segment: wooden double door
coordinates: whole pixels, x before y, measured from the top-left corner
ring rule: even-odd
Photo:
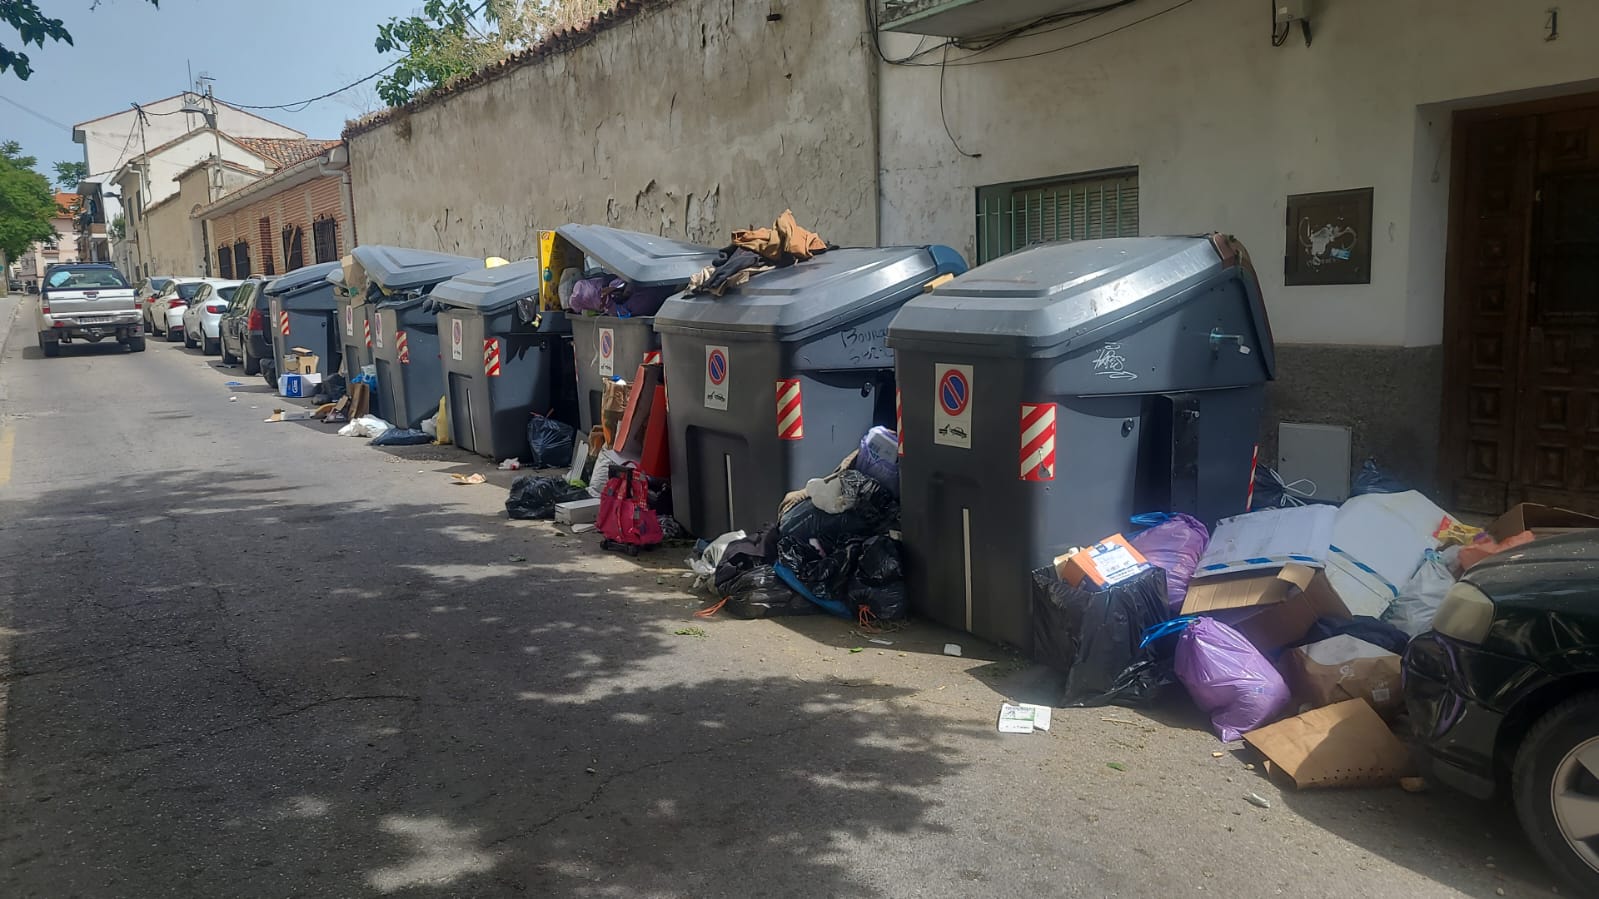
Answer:
[[[1458,113],[1455,122],[1445,331],[1445,388],[1440,463],[1457,509],[1494,515],[1515,503],[1529,500],[1599,513],[1599,94],[1524,107]]]

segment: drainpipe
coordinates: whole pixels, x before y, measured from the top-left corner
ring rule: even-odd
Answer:
[[[350,158],[347,145],[341,145],[329,151],[324,161],[319,167],[319,174],[326,176],[339,175],[341,179],[341,203],[343,215],[348,223],[350,235],[349,248],[358,244],[356,229],[353,198],[353,186],[350,169]]]

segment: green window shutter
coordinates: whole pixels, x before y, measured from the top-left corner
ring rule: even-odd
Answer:
[[[1034,244],[1063,240],[1080,240],[1135,236],[1139,235],[1139,193],[1137,169],[1123,169],[1084,175],[980,187],[977,195],[977,259],[978,265]]]

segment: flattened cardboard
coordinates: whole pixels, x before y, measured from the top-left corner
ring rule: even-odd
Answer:
[[[1295,591],[1302,591],[1309,586],[1317,573],[1316,569],[1301,564],[1289,564],[1275,571],[1247,573],[1229,576],[1221,576],[1191,581],[1182,609],[1182,614],[1197,614],[1227,609],[1236,609],[1284,603]]]
[[[1532,531],[1535,537],[1553,536],[1578,530],[1599,528],[1599,518],[1570,510],[1533,503],[1523,503],[1515,506],[1498,518],[1486,529],[1488,534],[1496,540],[1501,541],[1527,530]]]
[[[1393,783],[1406,774],[1409,766],[1409,753],[1365,700],[1354,699],[1308,712],[1244,734],[1244,741],[1261,753],[1299,788],[1380,786]]]
[[[1351,614],[1320,570],[1295,564],[1267,574],[1255,573],[1191,581],[1182,614],[1212,614],[1238,631],[1262,652],[1270,653],[1299,641],[1311,630],[1318,618],[1348,620]]]

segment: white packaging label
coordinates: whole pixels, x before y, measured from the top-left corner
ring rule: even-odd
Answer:
[[[461,320],[457,319],[451,319],[451,351],[452,359],[456,361],[463,361],[463,326]]]
[[[381,317],[377,321],[377,326],[374,330],[374,335],[375,347],[378,349],[384,349],[383,328],[383,321]]]
[[[730,360],[728,346],[706,346],[706,366],[704,388],[704,404],[705,408],[725,411],[728,407],[728,394],[730,387]]]
[[[615,351],[614,336],[614,329],[608,328],[598,328],[598,374],[603,377],[610,377],[614,375],[614,355]]]
[[[968,449],[972,447],[972,389],[973,369],[972,365],[935,364],[934,439],[935,444]]]
[[[353,306],[345,306],[345,314],[346,336],[350,337],[354,337],[354,315]]]
[[[1096,567],[1104,578],[1107,584],[1115,584],[1142,571],[1142,565],[1131,554],[1126,547],[1119,544],[1100,544],[1092,548],[1090,555]]]

